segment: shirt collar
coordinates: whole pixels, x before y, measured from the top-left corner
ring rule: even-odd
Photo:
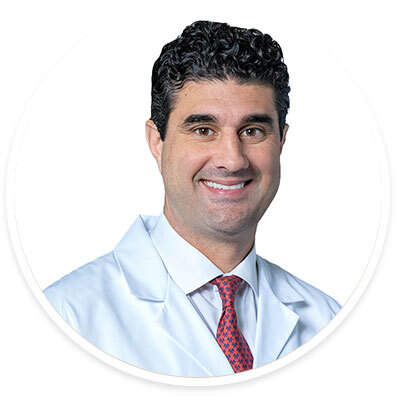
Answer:
[[[235,275],[241,278],[248,283],[258,297],[258,280],[256,260],[256,250],[254,244],[253,247],[249,253],[243,261],[238,265],[229,273],[224,275]]]
[[[237,275],[248,283],[253,289],[256,294],[258,294],[258,288],[255,245],[251,250],[247,257],[236,267],[230,273],[225,274],[197,249],[190,244],[185,240],[171,227],[164,214],[162,213],[154,227],[150,231],[150,236],[170,275],[177,285],[182,289],[185,294],[189,294],[216,277],[223,275]]]

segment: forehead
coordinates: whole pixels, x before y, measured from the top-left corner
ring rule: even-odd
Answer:
[[[252,113],[265,113],[276,119],[276,110],[273,97],[273,88],[260,84],[241,84],[231,80],[225,81],[210,81],[188,82],[177,94],[175,105],[169,117],[177,121],[184,119],[191,114],[209,114],[213,115],[222,122],[236,122],[241,119]]]

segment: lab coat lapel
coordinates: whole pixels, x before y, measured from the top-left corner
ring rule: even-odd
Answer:
[[[300,317],[291,309],[285,304],[304,300],[299,293],[296,291],[286,282],[272,275],[270,265],[263,259],[258,257],[258,268],[259,294],[257,312],[257,323],[255,344],[256,348],[254,363],[254,367],[258,367],[268,363],[277,359],[286,343],[290,337]]]
[[[157,320],[158,325],[190,358],[194,360],[211,376],[231,374],[234,373],[227,359],[217,343],[215,338],[197,312],[184,292],[171,280],[168,282],[168,289],[163,308]]]
[[[114,250],[114,254],[124,278],[132,294],[149,304],[154,304],[157,308],[152,312],[159,312],[157,316],[153,314],[153,326],[158,326],[160,330],[166,333],[175,346],[175,350],[181,354],[181,359],[192,359],[209,375],[219,375],[232,374],[233,371],[227,359],[220,348],[215,338],[199,315],[186,295],[174,282],[170,277],[150,238],[146,227],[151,228],[154,224],[154,218],[141,216],[136,220],[127,233]]]

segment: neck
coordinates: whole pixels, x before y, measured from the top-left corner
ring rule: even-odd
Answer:
[[[229,234],[218,232],[204,233],[193,230],[187,230],[184,225],[179,223],[165,211],[165,216],[172,227],[180,236],[203,254],[224,273],[228,273],[244,260],[251,250],[253,246],[255,237],[255,230],[248,232],[241,232],[237,234]]]

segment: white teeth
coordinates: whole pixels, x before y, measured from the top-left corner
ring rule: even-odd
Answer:
[[[210,187],[218,189],[228,190],[239,189],[244,187],[245,186],[245,182],[233,185],[224,185],[217,183],[205,180],[203,183]]]

